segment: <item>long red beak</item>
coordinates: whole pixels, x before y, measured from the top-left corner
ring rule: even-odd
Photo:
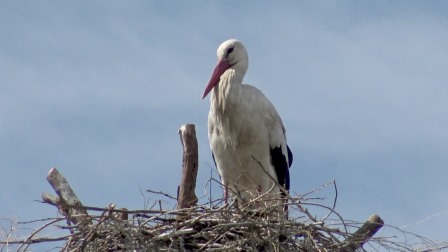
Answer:
[[[204,99],[213,88],[214,87],[218,84],[221,76],[225,71],[231,67],[231,65],[225,60],[219,60],[217,64],[209,81],[203,94],[202,99]]]

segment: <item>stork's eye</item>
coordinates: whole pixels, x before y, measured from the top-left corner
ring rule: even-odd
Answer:
[[[227,54],[226,57],[228,57],[230,53],[232,53],[234,49],[234,47],[232,47],[227,50]]]

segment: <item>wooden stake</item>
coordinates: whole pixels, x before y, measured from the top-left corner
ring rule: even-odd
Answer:
[[[182,126],[179,130],[180,139],[183,147],[183,159],[182,178],[180,186],[178,188],[178,195],[177,199],[178,201],[177,208],[179,209],[188,208],[196,205],[198,200],[195,194],[196,181],[198,169],[198,145],[196,136],[195,125],[191,124],[187,124]]]
[[[355,251],[360,248],[373,237],[373,235],[384,225],[384,221],[377,215],[375,214],[371,216],[370,216],[366,222],[353,234],[345,241],[344,242],[345,244],[340,251],[348,252],[351,251]]]
[[[68,221],[69,221],[75,225],[79,223],[83,225],[88,225],[92,223],[88,214],[86,210],[83,206],[81,202],[76,195],[65,178],[60,174],[56,168],[51,168],[47,176],[47,180],[56,192],[58,196],[54,196],[47,193],[44,193],[42,196],[43,201],[50,204],[56,205],[58,208],[60,213],[66,217]]]

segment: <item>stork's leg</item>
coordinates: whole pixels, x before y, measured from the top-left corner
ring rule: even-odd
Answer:
[[[258,195],[261,195],[262,191],[262,189],[261,185],[258,185],[257,188]]]
[[[257,185],[257,191],[258,195],[256,196],[260,196],[262,193],[262,189],[261,185]],[[255,205],[257,208],[263,205],[262,204],[261,202],[260,202],[256,202]]]
[[[224,194],[225,206],[229,205],[228,204],[228,185],[225,185],[224,188]]]

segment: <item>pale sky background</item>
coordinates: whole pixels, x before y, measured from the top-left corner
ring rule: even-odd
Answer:
[[[281,4],[265,1],[193,1],[187,2],[149,1],[1,1],[0,10],[0,218],[23,221],[57,216],[55,207],[35,202],[44,191],[53,192],[45,179],[49,168],[56,167],[66,177],[84,204],[92,206],[106,206],[110,203],[130,209],[143,209],[144,200],[140,192],[148,189],[159,190],[175,195],[181,174],[182,151],[177,130],[184,123],[195,123],[200,148],[198,194],[202,196],[213,165],[209,149],[206,129],[209,99],[200,100],[216,61],[216,50],[220,43],[230,38],[240,39],[248,49],[250,65],[244,82],[257,86],[268,96],[280,113],[287,131],[288,143],[295,155],[291,170],[291,192],[302,194],[335,179],[338,187],[337,211],[346,219],[363,221],[376,212],[387,223],[435,240],[448,241],[448,47],[448,1],[348,1],[285,1]],[[333,192],[330,187],[322,193],[332,200]],[[377,235],[388,236],[390,229],[384,228]]]

